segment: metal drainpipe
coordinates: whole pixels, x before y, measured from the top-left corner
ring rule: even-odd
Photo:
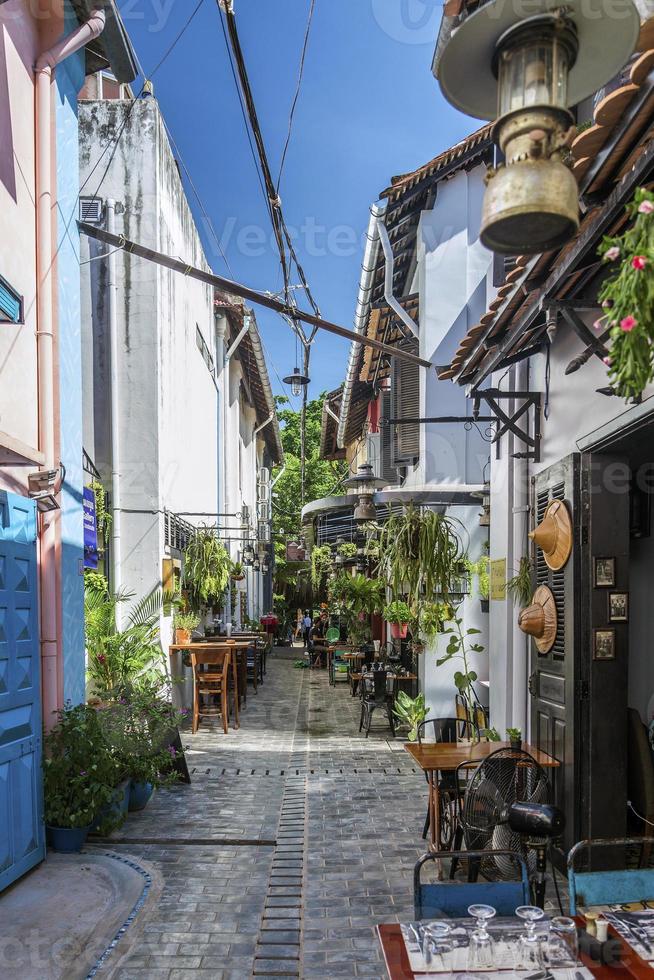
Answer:
[[[528,686],[530,651],[529,638],[517,627],[517,616],[513,616],[513,635],[511,647],[513,654],[512,674],[513,680],[512,703],[513,719],[508,722],[513,727],[518,727],[529,736],[529,699]],[[529,496],[530,462],[526,459],[513,459],[513,503],[512,552],[516,573],[527,537],[529,518]],[[529,390],[529,361],[524,361],[516,365],[513,375],[513,390]],[[529,447],[514,438],[517,452],[523,451]],[[512,402],[512,411],[516,411],[516,405]]]
[[[385,276],[384,297],[389,306],[416,337],[419,338],[419,327],[394,296],[393,288],[394,270],[394,258],[388,232],[382,218],[377,218],[377,229],[385,259]]]
[[[112,513],[112,582],[114,593],[118,592],[122,585],[121,532],[120,436],[120,396],[119,373],[119,353],[117,315],[117,261],[116,250],[111,250],[107,258],[108,274],[107,293],[109,344],[110,348],[110,411],[111,433],[111,491]],[[115,223],[116,205],[114,199],[106,199],[106,224],[108,233],[115,234]],[[116,608],[116,625],[120,630],[120,603]]]
[[[367,326],[367,318],[370,306],[372,283],[376,266],[379,244],[379,220],[386,210],[383,205],[373,204],[371,209],[363,260],[353,329],[359,334],[364,334]],[[337,431],[337,446],[344,449],[346,428],[353,383],[356,379],[356,373],[360,344],[353,342],[350,348],[345,382],[340,410],[340,418]]]
[[[54,157],[52,131],[53,113],[51,84],[56,67],[102,33],[105,25],[104,10],[94,10],[87,21],[40,55],[35,66],[35,113],[36,200],[37,349],[39,446],[45,457],[45,469],[56,468],[55,449],[55,331],[53,274],[54,260],[53,182],[52,178]],[[63,683],[59,669],[58,608],[60,597],[57,563],[58,519],[56,514],[42,517],[39,538],[40,626],[43,720],[46,727],[52,725],[53,713],[61,705],[63,698]]]

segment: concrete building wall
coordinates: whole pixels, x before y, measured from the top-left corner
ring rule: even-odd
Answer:
[[[164,555],[163,510],[208,516],[187,517],[193,523],[213,523],[218,507],[218,397],[216,384],[196,342],[196,324],[214,358],[213,296],[202,284],[121,252],[117,262],[117,328],[119,344],[120,468],[122,506],[122,564],[123,586],[140,597],[161,584],[161,562]],[[82,102],[80,109],[81,168],[83,180],[95,164],[100,147],[124,126],[116,154],[99,191],[102,199],[113,198],[117,204],[117,230],[160,251],[184,256],[193,264],[208,268],[155,100]],[[108,487],[111,474],[111,436],[108,394],[111,369],[107,329],[109,296],[105,261],[101,258],[84,266],[83,293],[85,362],[92,369],[85,375],[85,440]],[[87,242],[82,245],[82,260],[96,257],[107,249]],[[170,625],[167,621],[161,637],[166,644]]]

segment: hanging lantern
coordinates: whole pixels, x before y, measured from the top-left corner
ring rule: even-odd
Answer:
[[[304,375],[302,375],[299,368],[295,367],[292,374],[283,379],[283,383],[291,386],[291,391],[294,396],[299,396],[304,388],[310,383],[310,378]]]
[[[251,566],[254,560],[254,551],[252,543],[249,540],[245,545],[243,549],[243,556],[242,560],[244,565]]]
[[[356,492],[359,498],[359,502],[353,513],[354,520],[364,522],[375,521],[377,516],[374,501],[374,495],[376,491],[386,485],[386,481],[374,476],[374,470],[372,464],[364,463],[359,466],[357,474],[344,482],[344,486]]]
[[[255,572],[258,572],[260,569],[260,561],[258,557],[255,557],[252,566]]]
[[[641,22],[632,0],[612,0],[611,11],[603,10],[606,0],[569,0],[564,7],[551,0],[533,0],[534,16],[520,17],[519,5],[491,0],[468,14],[464,8],[455,27],[445,20],[434,61],[434,71],[446,99],[464,112],[482,119],[498,118],[493,135],[506,161],[489,171],[482,215],[481,240],[491,250],[506,254],[537,254],[560,246],[576,233],[580,223],[576,178],[562,161],[562,151],[576,132],[569,108],[589,97],[620,71],[633,52]]]

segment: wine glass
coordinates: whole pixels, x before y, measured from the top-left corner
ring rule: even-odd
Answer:
[[[579,950],[577,927],[573,919],[565,916],[558,916],[551,919],[549,935],[543,949],[544,964],[551,969],[568,970],[572,971],[578,966]]]
[[[517,947],[517,959],[516,968],[541,971],[542,967],[542,960],[541,937],[536,934],[536,923],[544,917],[544,910],[534,906],[521,906],[515,909],[515,915],[525,923],[525,933],[520,936]]]
[[[496,915],[496,911],[492,906],[481,904],[476,904],[468,907],[468,914],[476,920],[476,928],[471,934],[468,952],[468,970],[487,970],[492,968],[494,964],[494,943],[488,931],[488,922]]]
[[[450,925],[444,920],[437,920],[424,927],[431,954],[432,962],[438,972],[451,972],[454,946],[450,935],[451,929]]]

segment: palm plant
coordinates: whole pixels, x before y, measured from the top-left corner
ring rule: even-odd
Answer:
[[[131,606],[124,617],[125,625],[118,629],[116,611],[133,599],[133,594],[123,591],[112,593],[106,588],[99,588],[87,585],[85,592],[85,638],[88,660],[88,675],[96,694],[106,696],[117,688],[127,684],[136,677],[153,673],[156,666],[163,667],[163,655],[159,642],[159,619],[165,602],[174,602],[174,597],[157,589]]]

